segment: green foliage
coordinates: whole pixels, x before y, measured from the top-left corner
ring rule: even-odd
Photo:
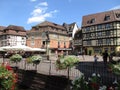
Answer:
[[[32,56],[27,58],[27,63],[35,63],[35,64],[39,63],[42,59],[43,58],[39,55],[34,55]]]
[[[120,75],[120,63],[116,63],[112,64],[114,63],[109,63],[108,66],[108,68],[111,68],[112,72],[116,74],[116,75]]]
[[[22,56],[19,54],[15,54],[11,56],[10,59],[11,61],[16,62],[20,62],[22,60]]]
[[[112,67],[113,72],[118,75],[120,75],[120,63],[116,63],[118,64],[113,64]]]
[[[12,72],[6,69],[4,66],[0,65],[0,90],[11,90],[11,89],[15,83],[15,81],[14,83],[15,78]]]
[[[56,60],[56,65],[58,69],[67,69],[69,67],[70,68],[74,66],[75,64],[79,62],[79,59],[75,56],[67,56],[63,57],[59,57],[57,61]]]
[[[89,90],[87,83],[84,78],[84,75],[81,75],[81,77],[77,78],[76,79],[72,81],[72,90]]]
[[[97,83],[100,84],[101,83],[101,79],[99,74],[93,73],[91,79],[90,77],[90,81],[93,83]]]

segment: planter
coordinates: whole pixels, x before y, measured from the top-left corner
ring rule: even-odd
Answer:
[[[36,60],[32,62],[35,64],[38,65],[40,62],[40,60]]]

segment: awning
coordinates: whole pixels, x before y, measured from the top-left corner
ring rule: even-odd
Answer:
[[[17,50],[30,51],[38,51],[45,52],[47,50],[38,48],[33,48],[23,45],[19,45],[17,46],[10,46],[0,47],[0,49],[6,51],[13,50],[13,51]]]
[[[66,51],[71,50],[73,49],[70,48],[58,48],[58,50],[68,50]]]

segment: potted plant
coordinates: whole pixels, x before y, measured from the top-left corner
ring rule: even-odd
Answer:
[[[19,54],[15,54],[11,56],[10,59],[11,61],[16,62],[16,63],[21,61],[22,60],[22,56]]]
[[[57,61],[56,62],[56,66],[58,70],[67,69],[68,77],[68,89],[70,89],[69,83],[70,85],[69,80],[69,76],[70,68],[71,68],[76,65],[79,61],[79,59],[75,56],[59,56]]]
[[[22,56],[19,54],[15,54],[10,57],[10,61],[14,62],[15,64],[16,62],[16,66],[14,67],[13,67],[15,72],[17,72],[18,68],[17,63],[21,61],[22,60]]]
[[[75,64],[79,62],[79,59],[75,56],[68,56],[62,57],[64,56],[59,56],[58,60],[56,61],[56,65],[57,69],[61,70],[64,69],[70,68],[74,66],[75,66]]]
[[[27,58],[27,63],[39,64],[42,59],[43,58],[39,55],[34,55]]]
[[[37,64],[39,64],[42,59],[43,58],[39,55],[33,55],[31,58],[32,63]]]
[[[39,64],[42,59],[43,58],[39,55],[34,55],[27,58],[27,63],[33,63],[33,66],[35,63],[36,67],[35,67],[37,70],[37,65]]]

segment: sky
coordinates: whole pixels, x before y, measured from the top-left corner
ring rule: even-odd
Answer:
[[[120,9],[120,0],[0,0],[0,26],[5,26],[7,27],[9,25],[23,26],[26,30],[29,30],[34,26],[44,21],[49,21],[58,24],[62,25],[64,23],[70,24],[71,23],[76,22],[76,23],[80,29],[81,26],[82,18],[84,15],[93,14],[110,10],[116,9]]]

